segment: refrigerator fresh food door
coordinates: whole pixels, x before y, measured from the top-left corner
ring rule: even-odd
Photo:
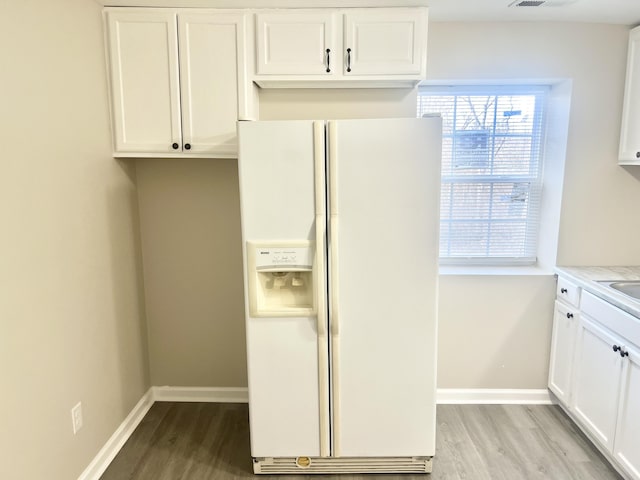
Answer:
[[[332,391],[332,455],[344,457],[432,456],[435,452],[436,312],[441,132],[441,118],[418,119],[349,120],[329,122],[329,186],[330,316]]]
[[[324,127],[309,121],[291,122],[240,122],[238,126],[239,138],[239,172],[244,250],[247,353],[251,433],[251,451],[253,457],[323,456],[329,454],[328,347],[324,264],[325,260]],[[310,245],[313,251],[312,280],[314,284],[313,304],[292,305],[293,315],[258,316],[250,313],[248,296],[259,289],[249,287],[249,279],[260,261],[248,262],[249,249],[262,245],[272,255],[279,243],[284,247]],[[280,272],[274,272],[274,280],[263,288],[296,288],[293,278],[289,283]],[[308,306],[308,313],[295,316],[295,312],[303,311]],[[320,175],[320,186],[316,187],[316,175]],[[287,295],[274,295],[275,302]],[[275,261],[285,263],[291,259],[280,258]],[[278,310],[279,306],[268,306],[267,310]],[[251,251],[250,255],[260,255],[260,251]],[[302,280],[309,281],[308,275]]]

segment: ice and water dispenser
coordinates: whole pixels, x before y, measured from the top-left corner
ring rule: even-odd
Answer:
[[[311,316],[315,313],[314,304],[314,279],[313,270],[314,250],[310,241],[301,241],[297,242],[268,242],[264,243],[247,242],[249,302],[250,316],[257,317]]]

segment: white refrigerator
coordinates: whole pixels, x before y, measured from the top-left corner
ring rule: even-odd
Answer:
[[[438,243],[441,135],[441,118],[315,121],[260,121],[239,123],[239,173],[243,243],[251,451],[255,473],[339,473],[430,472],[435,448],[435,421]]]

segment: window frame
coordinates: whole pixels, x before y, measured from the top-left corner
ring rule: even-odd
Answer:
[[[429,116],[436,112],[426,112],[423,107],[422,96],[490,96],[535,95],[534,116],[530,133],[496,133],[498,101],[493,102],[494,114],[492,124],[488,126],[491,152],[488,160],[493,167],[495,139],[500,137],[523,136],[535,140],[531,148],[530,158],[537,157],[533,164],[532,170],[525,174],[481,175],[449,175],[443,169],[441,182],[442,186],[468,183],[489,184],[493,195],[493,185],[506,183],[516,185],[520,183],[529,183],[528,196],[525,233],[522,243],[523,248],[530,247],[523,255],[513,256],[490,256],[489,251],[492,244],[489,239],[485,251],[487,255],[469,255],[439,256],[440,265],[447,266],[512,267],[537,265],[538,259],[538,250],[540,246],[539,231],[542,215],[544,171],[548,105],[552,90],[552,85],[534,82],[516,84],[475,84],[471,83],[457,84],[423,84],[419,86],[416,105],[419,116]],[[486,224],[488,232],[492,225],[509,223],[510,219],[479,219],[470,218],[457,221],[472,223],[475,219],[479,225]],[[451,138],[452,150],[456,138],[462,132],[455,129],[456,117],[454,112],[452,120],[454,125],[450,134],[443,134],[443,138]],[[457,222],[449,216],[448,220],[441,220],[440,244],[442,249],[442,240],[443,222],[450,224]],[[493,196],[487,204],[489,211],[494,204]],[[450,253],[451,241],[447,241],[444,246]],[[449,201],[450,209],[453,209],[453,202]],[[450,197],[454,195],[452,187]]]

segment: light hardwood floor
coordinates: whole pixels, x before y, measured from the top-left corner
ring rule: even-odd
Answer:
[[[333,478],[344,480],[383,478],[387,480],[518,480],[522,479],[593,480],[621,479],[558,406],[532,405],[438,405],[437,410],[437,444],[432,475],[340,475]],[[275,478],[316,480],[324,476],[254,476],[252,472],[249,443],[248,406],[244,404],[188,403],[156,402],[100,480],[224,480],[257,478],[267,480]]]

